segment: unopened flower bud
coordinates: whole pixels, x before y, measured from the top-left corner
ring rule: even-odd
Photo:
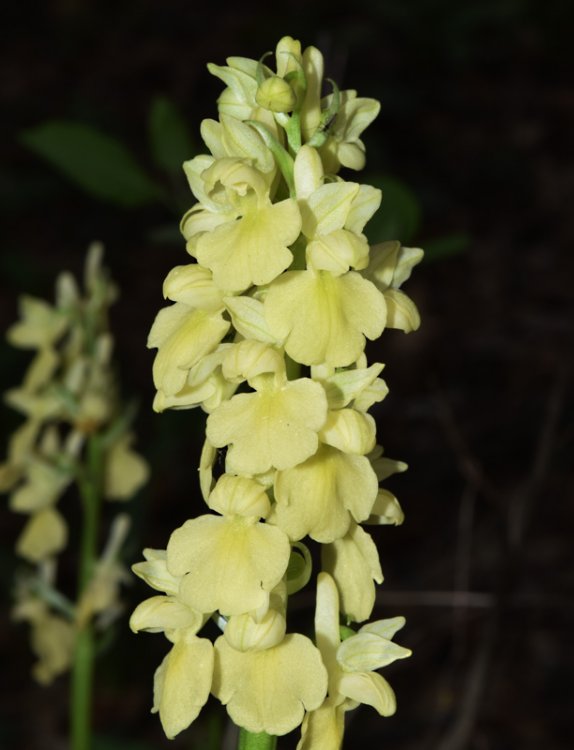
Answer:
[[[292,111],[296,103],[296,97],[294,92],[288,82],[283,79],[276,76],[273,76],[264,80],[259,86],[256,93],[256,101],[260,106],[273,112],[283,113]]]

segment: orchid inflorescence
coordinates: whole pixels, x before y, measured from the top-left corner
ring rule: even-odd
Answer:
[[[225,706],[233,722],[248,732],[282,735],[303,724],[299,750],[334,750],[342,745],[344,713],[364,702],[386,717],[395,711],[395,695],[386,680],[374,671],[411,653],[391,640],[405,620],[400,617],[350,627],[369,619],[375,602],[375,584],[384,580],[376,546],[361,524],[401,524],[404,517],[395,496],[378,483],[407,466],[384,456],[369,409],[387,395],[381,363],[367,364],[365,341],[377,339],[386,327],[410,332],[419,326],[418,309],[399,288],[423,253],[391,241],[370,247],[362,230],[381,204],[381,190],[338,177],[339,168],[362,169],[366,151],[360,136],[379,112],[379,103],[330,84],[332,92],[323,97],[323,57],[318,50],[285,36],[276,46],[276,73],[262,61],[231,56],[225,66],[208,65],[210,72],[227,84],[218,101],[219,120],[203,120],[200,131],[209,151],[183,164],[196,203],[180,222],[188,253],[197,261],[174,268],[165,279],[163,293],[173,304],[159,311],[149,335],[149,346],[158,349],[153,368],[156,411],[200,407],[209,415],[199,469],[200,489],[209,512],[187,521],[172,533],[165,551],[148,549],[133,570],[160,594],[141,603],[130,618],[133,631],[163,632],[173,646],[155,673],[154,705],[167,736],[172,738],[195,720],[211,692]],[[306,537],[321,545],[315,616],[315,638],[287,631],[288,598],[310,582],[312,559]],[[197,634],[212,619],[222,631],[215,641]],[[225,471],[215,476],[222,457]]]
[[[55,305],[27,295],[20,298],[21,319],[7,331],[8,342],[17,348],[37,350],[20,386],[5,393],[6,402],[26,417],[10,439],[7,461],[0,466],[0,491],[10,492],[9,507],[28,518],[16,542],[16,553],[31,565],[17,579],[14,618],[30,622],[32,647],[38,659],[32,670],[36,679],[46,685],[72,664],[77,633],[96,619],[103,627],[120,612],[119,585],[129,579],[118,557],[129,526],[126,514],[116,515],[105,549],[98,559],[92,559],[96,553],[99,496],[115,501],[128,500],[147,479],[147,464],[131,447],[134,437],[129,426],[134,412],[122,406],[111,361],[113,341],[108,324],[108,310],[118,293],[102,265],[103,246],[95,242],[88,251],[85,267],[85,291],[83,295],[72,275],[66,272],[57,277]],[[93,519],[90,546],[79,565],[78,599],[74,601],[57,589],[57,557],[66,548],[70,534],[68,522],[58,506],[59,500],[74,484],[78,488],[86,514]]]

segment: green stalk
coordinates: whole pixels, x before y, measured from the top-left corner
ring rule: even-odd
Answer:
[[[71,746],[72,750],[90,750],[91,745],[92,701],[92,693],[95,649],[93,628],[90,622],[86,622],[77,633],[72,672],[70,706],[71,713],[70,720]],[[88,442],[86,471],[79,481],[79,486],[83,508],[83,522],[80,552],[78,590],[78,603],[90,581],[97,558],[97,542],[101,497],[102,469],[102,452],[100,442],[97,436],[91,436]]]
[[[251,733],[243,728],[240,728],[238,750],[275,750],[276,747],[277,737],[273,735],[266,734],[265,732],[259,733]]]

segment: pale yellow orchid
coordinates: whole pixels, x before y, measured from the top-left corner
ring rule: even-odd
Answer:
[[[262,650],[239,651],[230,646],[225,636],[218,637],[214,645],[216,656],[212,692],[225,706],[234,723],[254,733],[264,732],[274,735],[284,735],[297,727],[303,719],[305,711],[312,711],[323,703],[327,687],[327,673],[318,650],[308,638],[299,634],[288,634],[278,645]]]
[[[209,498],[209,506],[224,516],[204,515],[186,522],[171,535],[167,549],[167,569],[173,576],[184,576],[179,589],[179,597],[191,607],[203,613],[210,613],[218,609],[223,615],[240,614],[261,608],[265,611],[269,603],[270,593],[284,575],[290,557],[290,547],[287,535],[278,528],[258,521],[268,515],[271,506],[264,487],[252,479],[225,474],[219,480]]]
[[[335,367],[348,366],[356,360],[364,350],[365,338],[374,339],[382,334],[386,321],[386,306],[384,297],[374,285],[353,271],[337,276],[327,271],[304,270],[286,272],[272,284],[264,302],[266,319],[272,334],[284,343],[285,350],[290,357],[301,364],[312,365],[326,363]]]
[[[300,540],[306,535],[322,543],[330,543],[345,536],[353,519],[358,522],[367,519],[371,513],[377,495],[378,481],[368,459],[362,456],[348,454],[324,444],[315,454],[304,462],[287,470],[277,472],[275,483],[276,504],[269,520],[285,531],[292,540]]]
[[[327,416],[327,400],[322,386],[307,378],[302,378],[292,381],[283,381],[269,375],[266,380],[258,379],[256,392],[236,394],[229,402],[222,403],[208,418],[206,432],[208,438],[215,447],[228,446],[227,463],[229,470],[246,475],[262,474],[272,468],[285,469],[297,465],[315,453],[319,444],[318,433],[325,423]]]

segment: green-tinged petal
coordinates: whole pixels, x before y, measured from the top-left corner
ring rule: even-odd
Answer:
[[[5,492],[10,491],[23,475],[34,444],[37,438],[40,427],[40,422],[33,420],[28,420],[21,425],[10,437],[8,445],[8,461],[0,465],[0,492]]]
[[[405,618],[401,616],[384,619],[368,623],[362,626],[359,631],[361,633],[372,633],[382,638],[391,640],[398,631],[403,628],[406,622]]]
[[[376,425],[372,416],[349,408],[329,411],[326,422],[319,434],[321,441],[346,453],[363,455],[370,452],[375,446],[376,440]]]
[[[16,543],[16,553],[31,562],[39,562],[62,551],[67,544],[68,534],[67,524],[61,514],[53,508],[46,508],[32,515],[23,530]]]
[[[298,540],[308,535],[323,544],[345,536],[353,518],[357,521],[365,520],[369,515],[377,494],[377,478],[368,461],[365,457],[346,454],[323,444],[315,455],[295,467],[277,473],[275,484],[275,495],[277,502],[270,520],[284,530],[291,539]]]
[[[392,716],[396,710],[396,700],[394,692],[386,680],[380,674],[369,672],[367,673],[347,673],[342,676],[340,682],[340,693],[353,701],[372,706],[382,716]]]
[[[341,609],[348,619],[358,622],[366,620],[371,614],[375,600],[375,589],[373,580],[381,584],[383,579],[377,550],[372,538],[359,526],[353,525],[345,537],[323,547],[322,552],[323,568],[333,576],[339,591],[341,603]]]
[[[43,348],[55,343],[69,325],[69,318],[64,314],[44,301],[24,294],[19,301],[20,313],[22,320],[10,327],[6,335],[7,339],[11,345],[21,348]]]
[[[148,347],[158,349],[153,368],[154,384],[167,395],[174,395],[185,386],[189,370],[207,354],[215,349],[227,332],[230,325],[219,313],[211,313],[200,310],[195,310],[182,303],[176,303],[170,307],[160,310],[149,334]]]
[[[310,239],[333,232],[344,227],[352,203],[359,191],[358,183],[342,182],[324,184],[319,187],[305,200],[299,200],[302,220],[302,233]]]
[[[156,672],[154,691],[154,710],[159,712],[161,723],[167,737],[171,739],[193,722],[208,699],[212,681],[214,658],[212,645],[209,640],[190,635],[176,642]]]
[[[212,232],[203,234],[197,242],[196,256],[199,262],[212,270],[215,283],[221,288],[236,291],[242,291],[253,285],[263,285],[269,283],[290,265],[293,256],[288,246],[295,242],[300,232],[301,224],[299,210],[295,201],[288,199],[275,204],[269,204],[247,213],[241,219],[221,225]]]
[[[172,269],[166,278],[163,285],[163,296],[175,302],[181,302],[193,308],[215,312],[223,306],[223,292],[214,284],[211,272],[197,264],[190,264],[183,266],[178,266]]]
[[[386,318],[386,307],[384,298],[374,285],[364,279],[357,272],[350,272],[341,276],[334,276],[328,272],[307,271],[287,272],[273,283],[265,300],[265,314],[272,334],[285,342],[285,348],[290,357],[298,362],[308,365],[327,363],[335,367],[343,367],[351,364],[357,360],[365,347],[365,336],[370,339],[377,339],[384,329]]]
[[[277,343],[277,339],[271,332],[264,313],[264,307],[262,302],[251,297],[245,296],[237,296],[235,297],[226,297],[224,300],[225,306],[231,315],[234,327],[241,335],[260,342],[273,344]]]
[[[390,287],[398,288],[410,277],[413,267],[422,260],[424,253],[420,248],[412,248],[402,247],[399,241],[388,241],[372,246],[371,251],[371,259],[368,268],[365,272],[366,277],[372,280],[383,291]]]
[[[290,549],[286,535],[277,528],[239,517],[225,518],[205,515],[188,521],[171,535],[167,550],[168,568],[172,574],[184,576],[179,593],[181,599],[194,609],[206,614],[219,609],[224,615],[239,614],[256,609],[268,599],[270,591],[281,579],[287,567]]]
[[[329,374],[325,378],[319,377],[325,389],[329,403],[330,409],[340,409],[349,405],[351,401],[360,397],[360,394],[372,384],[383,369],[384,365],[380,363],[376,363],[367,368],[360,368],[344,370]]]
[[[223,515],[238,515],[244,517],[263,518],[268,515],[270,508],[270,503],[264,487],[257,481],[248,477],[236,476],[229,474],[224,474],[219,479],[209,498],[208,503],[211,509]]]
[[[302,734],[296,750],[340,750],[343,741],[344,731],[344,706],[336,705],[332,699],[328,698],[323,705],[314,711],[307,713],[302,724]]]
[[[358,234],[362,232],[366,224],[376,212],[380,206],[382,198],[382,191],[369,185],[360,185],[359,190],[352,203],[345,224],[345,228],[353,232]]]
[[[146,562],[141,562],[133,565],[132,570],[137,576],[141,578],[153,589],[175,596],[179,592],[180,576],[175,576],[168,572],[166,561],[166,551],[147,548],[142,551]]]
[[[343,641],[337,651],[337,660],[344,672],[354,672],[373,671],[381,668],[397,660],[409,657],[413,652],[394,643],[390,640],[372,632],[363,631]]]
[[[264,473],[272,467],[285,469],[302,462],[316,451],[318,446],[317,433],[324,423],[327,415],[327,403],[323,388],[319,384],[306,378],[292,381],[254,393],[236,395],[210,415],[207,422],[207,435],[212,444],[218,447],[230,446],[227,459],[234,472],[250,475]]]
[[[107,456],[104,481],[105,485],[104,492],[107,499],[120,500],[129,499],[147,480],[149,476],[149,469],[148,465],[141,455],[130,448],[134,438],[133,434],[125,434],[112,446]]]
[[[193,610],[184,603],[173,596],[154,596],[140,603],[130,617],[129,625],[132,631],[161,632],[174,629],[188,629],[195,634],[204,622],[201,614]]]
[[[404,521],[404,514],[396,497],[386,489],[380,489],[367,522],[368,524],[387,525],[401,525]]]
[[[274,735],[283,735],[294,729],[302,722],[305,711],[317,709],[323,702],[327,686],[327,675],[319,652],[309,639],[299,634],[289,634],[278,646],[260,651],[239,652],[232,648],[222,635],[215,643],[216,658],[212,692],[225,706],[234,723],[254,733],[264,732]]]

